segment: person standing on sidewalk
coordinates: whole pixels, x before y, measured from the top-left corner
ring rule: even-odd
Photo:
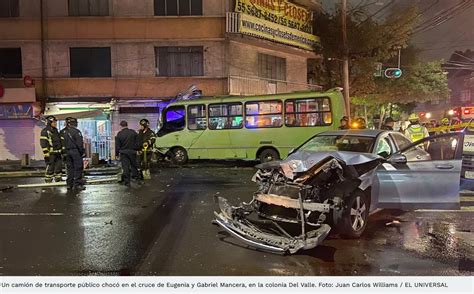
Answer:
[[[139,175],[141,179],[151,179],[150,172],[150,165],[152,154],[152,149],[156,139],[156,135],[150,128],[150,122],[146,119],[141,119],[140,122],[140,129],[138,135],[138,142],[140,150],[139,153],[139,162],[140,160],[139,169],[140,167]]]
[[[123,176],[122,181],[125,186],[129,187],[130,185],[131,178],[137,179],[138,175],[137,164],[137,160],[136,156],[138,147],[137,140],[137,134],[134,130],[128,129],[128,123],[125,121],[121,121],[119,125],[123,128],[118,133],[115,139],[115,153],[119,158],[122,164]]]
[[[85,155],[85,151],[82,134],[77,128],[78,123],[77,119],[69,116],[66,120],[66,127],[61,130],[61,139],[63,143],[63,154],[65,155],[67,170],[67,182],[68,190],[78,190],[76,191],[84,190],[85,188],[82,181],[83,169],[83,158]]]
[[[47,125],[41,132],[40,140],[40,144],[43,151],[45,163],[46,163],[45,182],[50,184],[54,180],[58,182],[62,181],[62,144],[60,134],[57,128],[57,119],[53,116],[48,116],[46,119]]]

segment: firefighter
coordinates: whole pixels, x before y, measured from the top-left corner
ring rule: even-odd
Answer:
[[[40,140],[40,144],[44,154],[44,159],[46,164],[45,181],[46,183],[50,183],[53,181],[53,177],[56,182],[62,181],[62,146],[60,134],[57,128],[57,119],[53,116],[48,116],[46,119],[47,125],[41,132]]]
[[[119,158],[122,165],[123,175],[122,181],[125,186],[130,187],[130,182],[132,178],[136,179],[138,174],[137,167],[137,161],[136,157],[137,149],[137,134],[134,130],[128,129],[128,123],[125,121],[121,121],[120,126],[123,128],[118,133],[115,139],[115,148],[116,154]]]
[[[150,129],[150,122],[146,119],[141,119],[140,122],[140,130],[138,133],[137,140],[140,151],[138,152],[139,156],[139,169],[140,169],[138,174],[141,179],[150,179],[150,160],[151,162],[153,144],[155,143],[156,137],[155,133]]]
[[[393,131],[394,129],[395,120],[391,117],[387,117],[384,122],[384,125],[380,128],[383,130],[388,130]]]
[[[418,115],[414,113],[411,113],[408,119],[410,123],[404,132],[405,136],[406,136],[411,139],[412,142],[415,142],[429,136],[428,129],[420,124]]]
[[[77,190],[75,191],[85,190],[82,179],[83,171],[83,157],[85,157],[85,149],[83,144],[83,140],[82,133],[77,128],[78,123],[76,118],[68,117],[66,120],[66,127],[61,130],[61,139],[63,143],[63,153],[65,157],[67,170],[67,188],[70,192],[70,190]]]

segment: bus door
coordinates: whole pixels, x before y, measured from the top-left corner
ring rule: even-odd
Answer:
[[[199,104],[197,105],[189,105],[187,108],[187,124],[189,135],[189,139],[188,154],[189,158],[196,159],[202,159],[209,158],[208,155],[207,143],[209,139],[209,133],[206,114],[206,104]]]
[[[239,147],[232,144],[232,137],[239,133],[238,129],[243,128],[243,110],[242,103],[238,102],[229,102],[231,103],[210,104],[209,107],[208,129],[209,135],[209,139],[206,141],[209,158],[224,159],[238,158],[235,149]]]

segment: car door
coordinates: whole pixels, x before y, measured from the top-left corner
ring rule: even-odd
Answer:
[[[462,163],[462,133],[451,133],[429,137],[413,143],[394,154],[378,168],[372,191],[372,197],[376,202],[376,207],[381,208],[412,209],[459,209],[459,200],[460,178]]]

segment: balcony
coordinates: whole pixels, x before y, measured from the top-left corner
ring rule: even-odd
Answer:
[[[310,84],[276,80],[254,77],[229,76],[228,82],[229,82],[229,95],[258,95],[275,94],[292,92],[297,91],[314,91],[321,90],[321,86]]]

